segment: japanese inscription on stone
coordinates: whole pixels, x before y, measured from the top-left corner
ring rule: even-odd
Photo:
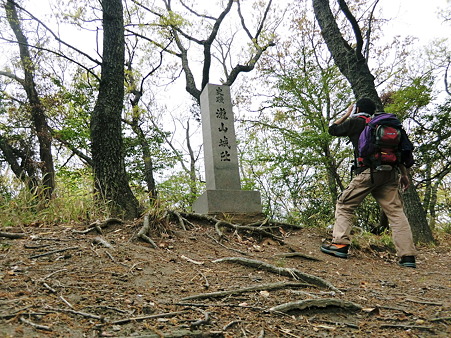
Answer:
[[[203,125],[205,162],[206,166],[207,189],[240,190],[240,184],[236,143],[236,138],[234,128],[234,120],[230,95],[230,88],[226,86],[208,84],[201,96],[201,106]]]
[[[260,193],[256,191],[241,191],[236,139],[234,127],[234,120],[230,95],[230,88],[226,86],[207,84],[202,93],[200,98],[202,122],[206,184],[206,191],[193,203],[193,211],[200,213],[215,213],[220,212],[243,213],[249,212],[258,213],[262,211]]]

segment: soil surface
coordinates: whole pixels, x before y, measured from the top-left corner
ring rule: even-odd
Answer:
[[[451,263],[450,236],[441,239],[435,247],[418,247],[417,269],[398,267],[394,253],[387,248],[352,249],[349,259],[337,258],[321,253],[318,248],[329,235],[326,229],[276,227],[271,236],[227,227],[216,229],[213,223],[191,220],[185,230],[177,221],[166,225],[164,231],[153,229],[149,235],[159,247],[155,248],[136,237],[143,224],[141,220],[132,223],[110,223],[101,230],[82,233],[86,225],[65,225],[45,226],[37,224],[1,230],[10,233],[25,233],[25,238],[13,239],[0,237],[0,337],[9,337],[451,337]]]

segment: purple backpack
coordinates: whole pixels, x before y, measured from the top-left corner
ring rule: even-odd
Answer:
[[[375,167],[382,164],[387,164],[394,165],[399,163],[403,163],[409,168],[413,163],[413,159],[412,154],[413,146],[408,139],[400,121],[394,114],[381,113],[374,116],[372,119],[366,118],[367,123],[359,138],[358,147],[358,164],[366,166]]]

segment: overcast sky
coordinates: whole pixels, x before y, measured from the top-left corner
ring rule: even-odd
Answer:
[[[400,35],[404,36],[409,35],[419,37],[421,44],[426,44],[435,38],[451,38],[451,22],[445,23],[438,17],[437,13],[439,8],[445,8],[451,6],[451,1],[447,0],[380,0],[379,7],[384,11],[384,15],[392,20],[384,30],[384,34],[391,35]]]

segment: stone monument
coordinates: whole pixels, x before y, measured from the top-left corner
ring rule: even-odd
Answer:
[[[247,213],[262,213],[260,192],[241,190],[236,139],[234,127],[234,120],[229,87],[222,85],[207,84],[201,94],[200,100],[203,138],[206,185],[206,191],[193,203],[193,211],[201,214],[234,213],[242,214]]]

